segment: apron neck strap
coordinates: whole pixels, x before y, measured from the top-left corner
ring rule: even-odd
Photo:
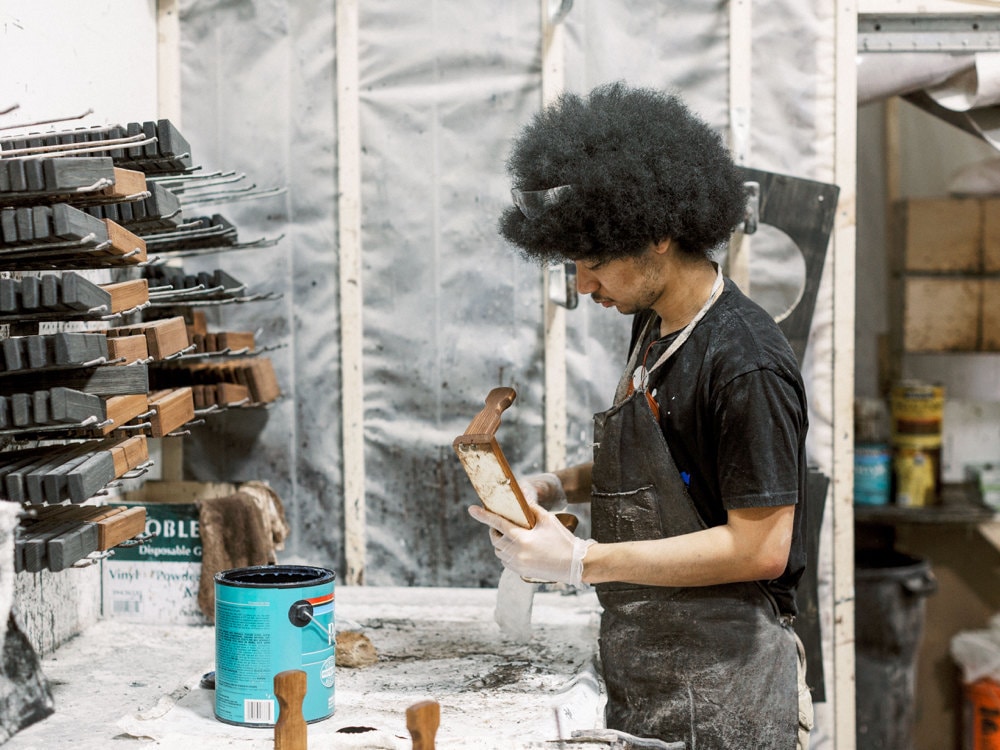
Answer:
[[[687,340],[695,327],[702,319],[719,297],[723,288],[724,280],[720,264],[714,263],[717,273],[709,296],[704,304],[692,319],[680,332],[667,349],[646,372],[646,379],[655,370],[667,361]],[[645,340],[658,316],[651,315],[636,342],[625,370],[616,390],[615,403],[620,403],[626,396],[638,363],[639,353]]]

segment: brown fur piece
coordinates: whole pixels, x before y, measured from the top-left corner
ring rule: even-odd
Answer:
[[[354,631],[344,631],[336,634],[335,660],[338,667],[356,668],[370,666],[378,661],[378,655],[374,646],[368,637],[362,633]]]
[[[282,547],[287,530],[280,501],[274,493],[270,492],[267,503],[262,502],[263,486],[258,484],[228,496],[201,500],[198,504],[200,533],[203,547],[203,554],[198,596],[199,608],[210,621],[214,621],[215,591],[214,575],[220,571],[277,563],[275,550]]]

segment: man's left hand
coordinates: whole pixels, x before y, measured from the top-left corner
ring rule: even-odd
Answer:
[[[527,579],[567,583],[576,587],[582,584],[583,560],[589,547],[597,542],[591,539],[585,540],[573,535],[554,514],[547,511],[536,504],[530,503],[535,516],[535,525],[530,529],[519,526],[479,506],[471,506],[468,511],[474,519],[491,527],[491,539],[497,556],[505,566]]]

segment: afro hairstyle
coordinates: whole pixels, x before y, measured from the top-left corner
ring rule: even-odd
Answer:
[[[595,88],[585,99],[569,92],[537,114],[515,139],[507,164],[514,191],[544,191],[555,187],[569,186],[542,196],[542,208],[529,218],[516,205],[508,207],[498,221],[498,232],[527,258],[541,263],[583,259],[600,262],[642,254],[650,244],[669,238],[675,241],[681,251],[694,256],[710,257],[715,248],[725,241],[744,217],[745,200],[742,180],[720,136],[690,111],[679,98],[652,89],[632,88],[620,81]]]

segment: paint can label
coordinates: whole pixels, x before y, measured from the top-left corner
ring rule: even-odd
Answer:
[[[896,483],[895,501],[898,506],[921,507],[936,505],[938,497],[938,478],[940,474],[940,451],[908,448],[895,448],[893,466]]]
[[[944,401],[944,390],[942,386],[913,381],[904,381],[893,387],[891,394],[891,439],[894,447],[913,449],[933,449],[940,448],[942,443],[942,425]]]
[[[854,503],[860,505],[885,505],[889,502],[891,487],[891,453],[888,445],[881,444],[855,445],[854,460]]]

